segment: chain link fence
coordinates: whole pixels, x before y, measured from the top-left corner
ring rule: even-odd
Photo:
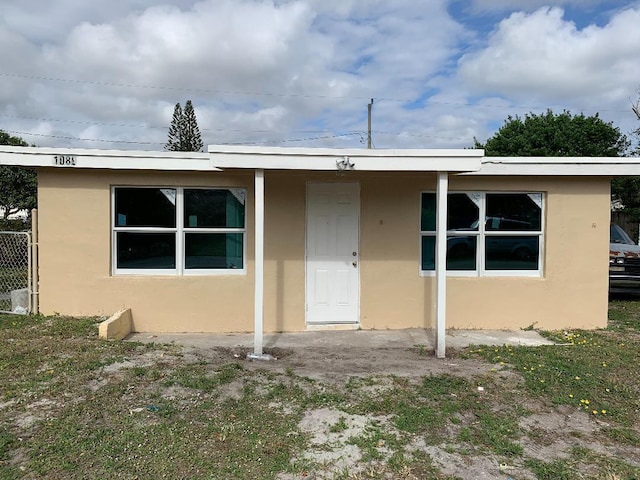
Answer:
[[[0,313],[31,313],[31,236],[29,232],[0,232]]]

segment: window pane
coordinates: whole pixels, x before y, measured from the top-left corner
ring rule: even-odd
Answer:
[[[467,237],[448,237],[447,266],[447,270],[464,271],[476,271],[476,265],[477,237],[473,236]],[[436,240],[435,236],[422,236],[422,271],[431,271],[435,270],[435,250]]]
[[[115,227],[165,227],[172,228],[176,227],[176,190],[161,188],[115,188]]]
[[[528,194],[486,194],[486,213],[487,217],[486,224],[486,229],[493,231],[499,230],[504,231],[541,231],[541,206],[536,203]]]
[[[421,231],[436,231],[436,193],[422,193],[421,212]]]
[[[175,233],[141,233],[117,232],[117,268],[124,269],[176,269],[175,255],[176,247]]]
[[[447,269],[457,271],[476,271],[476,260],[477,242],[478,238],[475,236],[451,236],[447,238]]]
[[[245,220],[245,202],[246,192],[242,189],[223,190],[219,189],[184,189],[184,227],[189,228],[244,228]]]
[[[610,243],[623,244],[636,245],[633,241],[625,231],[619,226],[615,224],[610,224]]]
[[[448,207],[447,230],[478,230],[479,208],[476,204],[467,194],[461,193],[453,193],[448,195]]]
[[[185,236],[185,269],[243,269],[243,233],[187,233]]]
[[[435,240],[436,240],[434,236],[422,236],[422,270],[425,271],[431,271],[435,270]]]
[[[539,236],[487,236],[485,240],[486,258],[486,270],[538,270],[539,266]]]

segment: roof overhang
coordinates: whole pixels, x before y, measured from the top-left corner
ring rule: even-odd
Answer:
[[[498,176],[507,175],[516,176],[640,176],[640,157],[483,157],[480,170],[463,174],[467,175]]]
[[[484,157],[484,150],[475,149],[362,149],[299,148],[210,145],[207,152],[179,152],[128,150],[111,150],[41,147],[0,146],[0,165],[64,168],[179,171],[218,171],[228,169],[297,170],[316,171],[379,171],[448,172],[466,175],[501,176],[640,176],[640,157]]]
[[[132,150],[109,150],[64,148],[34,147],[0,146],[0,165],[6,165],[32,167],[77,168],[104,169],[152,170],[193,171],[219,171],[219,169],[211,166],[208,153],[194,152],[163,152]]]
[[[459,172],[474,172],[480,170],[484,151],[476,149],[339,149],[313,148],[261,147],[210,145],[207,150],[211,156],[211,165],[219,168],[301,170],[324,171],[436,171]]]

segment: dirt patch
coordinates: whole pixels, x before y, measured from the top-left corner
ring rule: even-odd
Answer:
[[[249,354],[253,353],[253,349],[242,347],[228,348],[230,347],[213,347],[220,355],[236,359],[246,360]],[[275,360],[280,360],[290,356],[294,353],[293,349],[276,347],[272,348],[263,348],[263,354],[270,356]]]
[[[450,445],[445,448],[438,446],[426,446],[421,440],[412,446],[416,450],[421,450],[429,454],[436,466],[445,474],[464,480],[488,480],[509,478],[523,480],[535,480],[535,476],[520,466],[503,463],[500,459],[492,455],[478,456],[466,455],[455,452],[458,450],[463,450],[462,446],[456,445]]]
[[[35,424],[46,416],[50,412],[60,405],[58,402],[45,398],[43,398],[26,406],[25,410],[16,415],[15,420],[15,425],[21,429],[27,431]]]
[[[163,351],[152,351],[137,355],[135,355],[118,362],[114,362],[103,367],[102,369],[105,374],[113,373],[123,369],[138,367],[148,367],[153,366],[162,361],[165,360],[172,362],[176,359],[174,355],[167,354]]]
[[[233,349],[222,347],[215,347],[204,349],[188,345],[185,349],[203,356],[212,361],[242,362],[243,367],[252,370],[263,370],[275,373],[285,373],[293,370],[297,375],[332,384],[339,383],[350,377],[368,377],[381,374],[410,378],[417,378],[427,375],[451,374],[470,379],[490,372],[494,365],[484,362],[459,358],[439,360],[430,356],[418,354],[415,349],[381,348],[359,348],[343,349],[320,347],[300,349],[266,349],[265,352],[273,356],[275,360],[267,361],[246,359],[251,350],[244,348]],[[511,376],[511,372],[506,371],[500,375]]]
[[[358,472],[358,463],[361,458],[360,449],[354,445],[348,445],[347,442],[351,437],[361,435],[369,421],[368,416],[354,415],[348,415],[342,412],[326,408],[322,408],[306,412],[298,427],[304,432],[310,434],[310,448],[304,452],[303,456],[325,466],[327,472],[334,472],[346,469],[350,471]]]
[[[361,395],[374,397],[394,388],[392,377],[400,377],[412,382],[418,382],[425,376],[451,375],[470,380],[481,395],[492,396],[491,390],[503,385],[514,388],[522,382],[522,377],[501,366],[476,359],[450,357],[445,360],[438,360],[417,348],[365,348],[344,349],[314,347],[303,349],[279,349],[267,352],[275,358],[270,361],[248,360],[245,355],[252,350],[219,348],[204,350],[196,348],[193,353],[217,361],[239,361],[248,371],[262,371],[273,374],[288,374],[294,372],[296,376],[343,388],[354,379],[368,379],[357,386]],[[384,446],[377,450],[381,457],[373,462],[363,459],[363,452],[352,440],[364,435],[369,425],[380,424],[388,435],[398,434],[387,417],[372,415],[356,415],[329,408],[321,408],[306,411],[299,425],[300,430],[309,437],[309,446],[298,457],[318,465],[315,478],[332,478],[344,471],[367,478],[363,471],[385,463]],[[552,407],[534,404],[535,413],[521,418],[519,425],[524,435],[515,441],[524,447],[524,457],[548,462],[568,458],[575,447],[582,447],[615,458],[640,458],[640,450],[629,447],[615,449],[593,440],[597,437],[600,426],[584,413],[573,407]],[[504,478],[535,479],[535,475],[524,467],[522,458],[509,462],[498,456],[469,454],[461,444],[447,443],[426,446],[419,438],[406,452],[425,452],[442,473],[465,480]],[[242,386],[239,381],[226,386],[223,396],[238,398],[242,395]],[[446,426],[449,438],[455,438],[469,418],[461,418],[459,423]],[[298,477],[282,474],[277,478],[284,480]],[[272,404],[276,408],[289,410],[286,405]]]
[[[353,441],[358,438],[366,437],[368,429],[372,427],[379,428],[383,426],[388,431],[393,431],[387,417],[383,416],[356,415],[329,408],[320,408],[306,412],[299,424],[300,430],[309,437],[308,448],[298,456],[320,466],[321,470],[316,478],[333,478],[341,472],[348,471],[352,475],[356,475],[374,463],[383,464],[391,453],[382,444],[378,445],[378,450],[383,457],[375,462],[363,462],[363,453],[360,447]],[[284,480],[292,477],[282,474],[279,479]]]
[[[0,410],[1,410],[12,405],[16,403],[16,401],[14,400],[10,400],[5,402],[0,402]]]
[[[534,441],[522,442],[524,449],[525,455],[544,461],[551,459],[569,458],[574,447],[580,447],[604,455],[621,459],[635,466],[640,466],[640,449],[628,446],[613,445],[608,441],[598,436],[599,429],[608,425],[602,422],[597,422],[576,408],[572,407],[556,407],[555,409],[537,413],[521,418],[519,423],[521,427]],[[562,435],[557,434],[562,431]]]

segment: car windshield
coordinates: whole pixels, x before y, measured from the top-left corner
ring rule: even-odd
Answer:
[[[635,244],[626,232],[619,226],[615,224],[611,224],[610,229],[610,243],[624,244],[635,245]]]

